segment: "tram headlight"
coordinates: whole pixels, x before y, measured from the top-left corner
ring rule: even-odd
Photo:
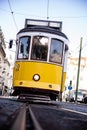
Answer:
[[[33,77],[33,80],[38,81],[40,78],[41,77],[37,74],[36,73]]]

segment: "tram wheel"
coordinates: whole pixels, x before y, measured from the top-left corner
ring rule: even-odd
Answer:
[[[50,99],[56,101],[56,95],[50,95]]]

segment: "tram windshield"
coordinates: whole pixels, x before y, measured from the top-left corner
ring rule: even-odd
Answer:
[[[60,64],[62,63],[63,51],[63,42],[57,39],[53,38],[51,38],[51,42],[49,47],[50,47],[48,50],[49,39],[50,38],[43,36],[42,36],[36,35],[38,36],[33,36],[32,38],[32,42],[30,46],[31,36],[24,36],[19,38],[18,51],[17,59],[20,60],[28,60],[30,56],[30,60],[36,60],[43,61],[47,61],[47,56],[50,57],[49,58],[49,62],[57,63]],[[49,49],[49,53],[48,52],[48,51]],[[49,54],[50,55],[49,56],[48,55]]]
[[[60,63],[61,65],[62,61],[63,49],[63,42],[57,39],[51,39],[51,43],[50,52],[50,59],[49,57],[50,62]]]
[[[31,51],[32,49],[31,54],[31,59],[34,60],[39,60],[46,61],[47,60],[48,46],[48,38],[43,36],[35,36],[34,35],[32,44],[32,48]]]
[[[19,45],[18,52],[18,59],[28,59],[29,55],[30,42],[30,38],[32,37],[26,36],[25,37],[21,37],[19,40],[19,44],[18,47]]]

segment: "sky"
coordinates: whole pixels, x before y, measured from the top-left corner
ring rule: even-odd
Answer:
[[[83,37],[82,44],[83,47],[82,52],[82,56],[83,56],[87,57],[87,18],[87,0],[0,0],[0,25],[4,35],[5,41],[8,42],[9,42],[10,39],[16,39],[16,35],[19,30],[23,28],[24,28],[26,18],[31,19],[38,19],[47,20],[47,17],[49,17],[48,21],[49,20],[58,21],[62,21],[63,25],[62,26],[62,32],[66,34],[69,40],[70,45],[69,46],[69,50],[72,54],[73,56],[77,54],[78,56],[80,42],[80,38]],[[10,52],[13,53],[15,52]],[[5,43],[7,44],[9,43]]]

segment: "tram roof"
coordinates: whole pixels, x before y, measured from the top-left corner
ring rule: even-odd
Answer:
[[[42,32],[54,34],[61,36],[67,39],[69,38],[62,32],[53,28],[42,26],[30,26],[32,27],[27,27],[20,30],[17,34],[25,32]]]

